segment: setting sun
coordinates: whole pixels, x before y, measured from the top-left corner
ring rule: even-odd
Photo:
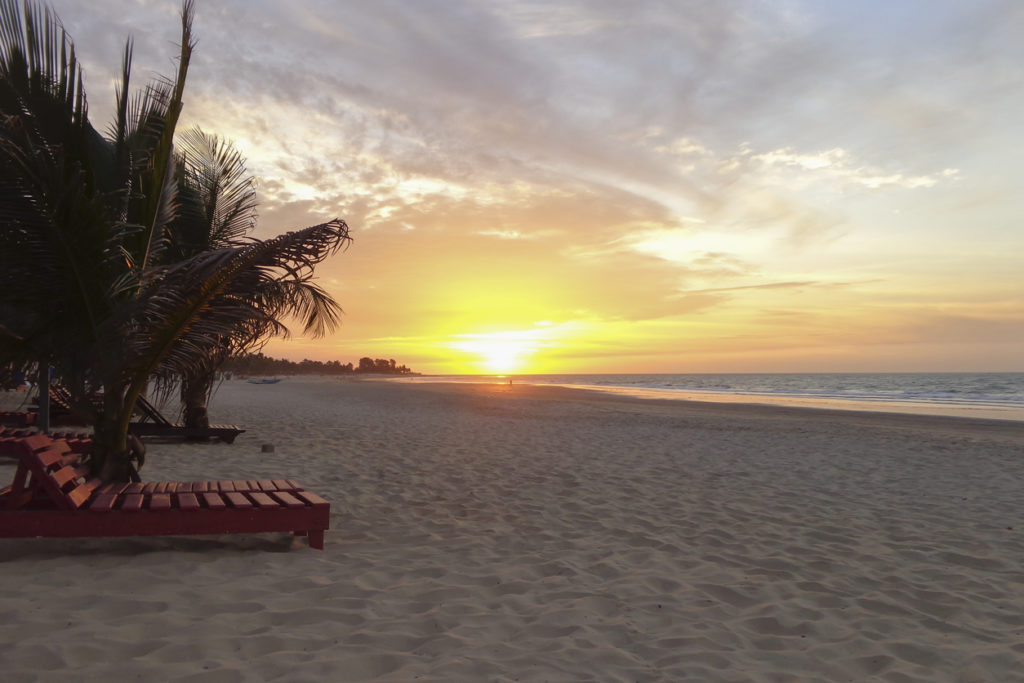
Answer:
[[[457,340],[450,343],[450,349],[466,354],[470,354],[473,358],[467,360],[467,364],[477,370],[487,373],[504,374],[529,370],[529,361],[542,344],[536,330],[457,335]]]

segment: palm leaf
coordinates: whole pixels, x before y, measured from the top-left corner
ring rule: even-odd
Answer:
[[[276,238],[199,254],[180,263],[153,270],[140,293],[138,308],[131,321],[137,330],[145,330],[146,334],[131,334],[126,349],[126,357],[138,360],[132,372],[140,376],[156,375],[167,379],[188,374],[192,366],[225,345],[225,339],[251,340],[265,334],[285,334],[287,329],[281,319],[286,314],[299,313],[312,322],[312,329],[328,329],[337,319],[337,307],[323,291],[309,284],[314,266],[347,244],[350,239],[345,221],[337,220],[282,235]],[[282,285],[281,280],[296,279],[302,286]]]
[[[171,241],[175,248],[169,258],[179,260],[201,251],[239,244],[256,226],[256,201],[255,182],[246,169],[244,158],[232,143],[195,128],[184,133],[178,140],[178,166],[179,210],[170,229]]]

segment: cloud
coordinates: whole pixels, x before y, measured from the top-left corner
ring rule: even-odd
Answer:
[[[743,285],[732,287],[713,288],[698,290],[693,290],[692,293],[708,293],[731,292],[746,290],[760,290],[797,289],[809,287],[817,287],[823,283],[813,281],[798,281],[794,282],[775,282],[750,285]],[[834,284],[828,286],[835,286]]]
[[[967,4],[941,0],[925,12],[897,3],[766,3],[759,0],[602,2],[526,0],[344,3],[221,0],[197,4],[197,46],[182,120],[236,140],[260,180],[262,237],[339,215],[350,221],[356,241],[349,252],[323,265],[323,272],[348,312],[342,334],[365,340],[474,332],[468,327],[590,320],[623,327],[662,323],[642,354],[672,347],[681,319],[711,321],[733,330],[735,315],[767,326],[771,311],[796,311],[791,328],[839,344],[827,325],[847,326],[846,318],[819,317],[826,292],[867,320],[883,288],[839,285],[862,282],[867,271],[890,286],[920,286],[918,269],[929,270],[934,291],[964,289],[939,264],[977,259],[957,272],[983,280],[997,254],[1019,253],[1017,147],[1019,134],[1022,9],[1017,3],[987,0]],[[92,114],[101,128],[109,120],[124,38],[134,35],[138,82],[152,72],[173,72],[179,0],[54,0],[84,61]],[[1020,289],[1020,274],[1009,274],[999,287]],[[999,326],[976,326],[980,336],[1000,334]]]
[[[779,174],[769,182],[785,183],[800,182],[809,183],[821,178],[840,183],[848,183],[872,189],[894,186],[910,189],[933,187],[943,180],[954,179],[959,173],[958,169],[947,168],[927,175],[909,175],[904,172],[891,172],[854,161],[846,150],[835,148],[816,153],[799,153],[790,147],[750,156],[750,160],[761,165],[764,170]]]

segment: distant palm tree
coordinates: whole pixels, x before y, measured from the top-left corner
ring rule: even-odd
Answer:
[[[220,352],[225,339],[250,348],[266,335],[286,333],[282,318],[295,314],[315,332],[334,326],[338,305],[311,281],[314,266],[349,242],[346,223],[335,220],[264,241],[254,240],[186,254],[171,238],[170,229],[191,188],[179,186],[173,143],[192,46],[192,1],[183,2],[181,47],[176,78],[149,84],[139,95],[129,96],[133,44],[126,45],[115,120],[105,138],[90,125],[80,69],[73,46],[54,14],[34,4],[0,0],[0,363],[52,365],[81,403],[93,391],[102,389],[102,407],[93,411],[95,432],[91,466],[103,481],[126,481],[131,474],[127,430],[138,397],[151,381],[164,388]]]

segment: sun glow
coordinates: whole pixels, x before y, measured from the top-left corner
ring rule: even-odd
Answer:
[[[548,345],[544,340],[544,330],[514,331],[456,335],[454,340],[449,343],[450,349],[475,356],[471,364],[475,370],[487,373],[506,374],[528,370],[530,358],[542,347]]]

